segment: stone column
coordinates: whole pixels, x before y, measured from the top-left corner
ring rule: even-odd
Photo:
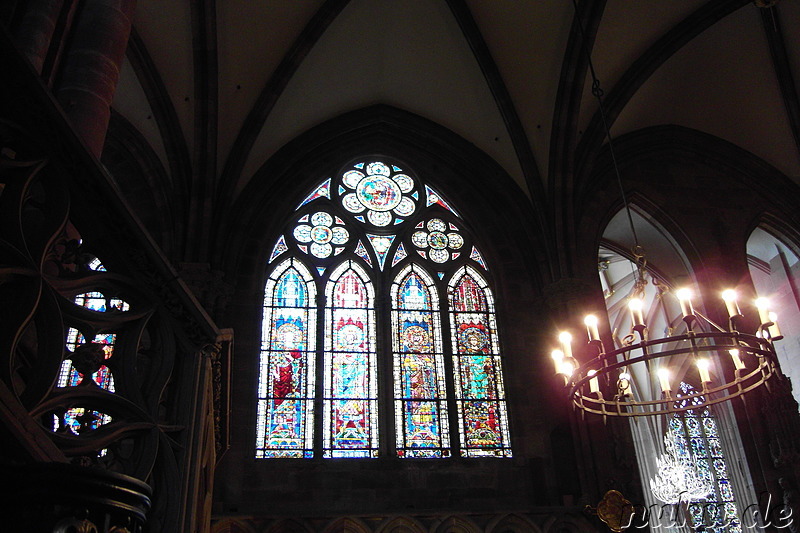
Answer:
[[[110,117],[110,107],[116,87],[130,32],[136,0],[87,0],[77,18],[70,47],[65,58],[61,79],[56,91],[57,98],[90,151],[98,158],[101,154]]]
[[[30,62],[36,71],[41,74],[58,23],[59,17],[64,5],[64,0],[32,0],[27,4],[25,12],[15,33],[14,40],[18,49]]]

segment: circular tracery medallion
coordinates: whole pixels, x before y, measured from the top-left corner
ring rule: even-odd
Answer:
[[[364,206],[375,211],[388,211],[398,206],[402,199],[402,192],[396,183],[392,179],[377,175],[373,175],[361,180],[358,184],[356,189],[356,193],[359,200]]]

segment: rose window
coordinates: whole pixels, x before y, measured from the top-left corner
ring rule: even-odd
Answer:
[[[373,162],[368,164],[359,163],[342,175],[342,186],[340,190],[342,205],[350,212],[356,214],[356,219],[362,222],[368,221],[376,226],[386,226],[400,223],[407,217],[413,214],[416,208],[415,200],[418,199],[418,193],[414,191],[415,185],[414,180],[399,168],[393,165],[389,166],[381,162]],[[366,211],[366,220],[362,214]]]
[[[320,211],[310,215],[305,215],[299,220],[300,224],[295,227],[293,234],[298,243],[299,248],[305,253],[309,253],[318,258],[326,258],[332,255],[337,255],[344,251],[343,245],[349,240],[349,232],[343,227],[344,221],[325,212]]]
[[[457,251],[464,245],[464,239],[458,232],[456,225],[445,223],[442,219],[434,218],[425,223],[420,223],[416,228],[420,231],[415,231],[412,235],[411,239],[413,244],[418,248],[417,252],[423,257],[427,257],[437,263],[443,263],[451,259],[456,259],[461,254]]]

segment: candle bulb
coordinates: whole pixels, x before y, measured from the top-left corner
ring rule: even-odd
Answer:
[[[572,363],[566,360],[561,363],[560,373],[564,375],[569,378],[570,377],[571,377],[574,370],[574,367]]]
[[[596,373],[596,370],[591,370],[587,373],[590,378],[589,382],[590,392],[593,393],[599,393],[599,382],[597,377],[595,377]]]
[[[743,370],[746,368],[745,365],[741,359],[739,349],[730,349],[729,352],[733,361],[736,370]]]
[[[551,352],[551,356],[553,360],[555,367],[555,372],[558,373],[561,371],[561,366],[564,359],[564,353],[560,350],[556,349]]]
[[[659,379],[661,388],[663,392],[669,392],[671,389],[669,382],[669,375],[670,377],[669,370],[663,367],[658,370],[657,374]]]
[[[596,316],[592,315],[587,315],[584,320],[584,324],[586,325],[589,339],[590,342],[600,340],[599,332],[598,327],[598,320]]]
[[[777,323],[777,314],[774,312],[769,312],[768,314],[769,320],[772,325],[768,329],[770,335],[770,339],[773,341],[779,340],[783,338],[782,334]]]
[[[682,314],[683,314],[684,318],[694,316],[694,311],[693,306],[691,301],[692,295],[692,291],[687,288],[682,288],[675,293],[679,300]]]
[[[572,335],[568,332],[564,331],[559,334],[559,340],[561,343],[562,350],[565,358],[569,359],[573,357],[571,345]]]
[[[709,370],[710,363],[708,359],[698,359],[696,363],[699,371],[700,377],[701,382],[706,383],[711,381]]]
[[[768,299],[762,297],[755,300],[755,304],[758,310],[759,315],[759,319],[762,326],[770,323],[769,314],[768,306],[769,308],[769,303]]]
[[[644,326],[643,313],[643,306],[642,299],[634,298],[629,301],[628,306],[630,310],[632,323],[634,327],[640,326]]]
[[[732,289],[729,289],[722,292],[722,297],[726,305],[727,311],[729,315],[729,318],[733,318],[742,315],[738,305],[737,300],[737,295],[736,291]]]
[[[624,371],[619,374],[617,384],[619,391],[624,394],[627,394],[628,389],[630,388],[631,380],[631,375],[626,371]]]

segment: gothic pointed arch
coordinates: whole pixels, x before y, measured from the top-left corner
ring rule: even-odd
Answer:
[[[297,519],[279,519],[274,522],[261,532],[264,533],[314,533],[314,530],[304,521]]]
[[[211,533],[257,533],[257,530],[249,523],[243,520],[232,518],[226,518],[214,523],[211,527]]]
[[[464,516],[451,516],[442,520],[434,530],[434,533],[480,533],[481,529],[470,519]]]
[[[383,523],[376,529],[375,533],[427,533],[427,529],[417,520],[411,517],[399,516],[390,519]]]
[[[496,519],[486,527],[487,533],[541,533],[541,528],[536,524],[525,516],[518,514],[507,514]]]
[[[666,488],[662,463],[691,457],[690,464],[696,478],[704,480],[705,496],[689,495],[688,510],[695,528],[718,520],[732,520],[736,528],[745,503],[753,498],[749,480],[733,466],[745,462],[731,406],[725,403],[713,407],[677,413],[663,418],[644,417],[630,419],[639,472],[647,505],[673,504],[673,495]],[[684,255],[668,232],[656,227],[637,211],[632,210],[635,226],[640,235],[639,242],[646,249],[659,249],[667,268],[661,269],[659,261],[647,262],[645,272],[639,271],[644,261],[619,243],[620,239],[607,239],[600,243],[598,268],[615,347],[640,340],[644,334],[650,340],[679,335],[689,330],[689,322],[683,320],[685,313],[675,294],[678,288],[693,288],[697,320],[691,326],[694,331],[716,330],[716,325],[707,318],[708,314],[695,284],[691,265],[682,262]],[[687,401],[680,398],[699,391],[701,380],[693,358],[680,354],[655,359],[647,364],[635,363],[626,367],[631,382],[631,394],[639,399],[661,398],[664,382],[668,383],[677,407],[687,407]],[[628,304],[635,299],[639,301],[642,314],[637,323],[646,325],[647,334],[634,329],[634,313],[629,311]],[[673,349],[681,343],[674,342],[667,344],[652,344],[649,349],[652,354]],[[713,368],[711,373],[720,373],[723,369]],[[662,371],[667,374],[657,378]]]
[[[793,383],[793,394],[796,401],[800,396],[800,360],[791,348],[800,340],[800,255],[795,241],[779,231],[777,225],[766,220],[753,230],[747,241],[747,259],[750,276],[756,294],[769,300],[769,309],[776,314],[783,341],[774,345],[782,371]]]
[[[361,519],[350,517],[345,517],[334,520],[323,530],[323,533],[371,533],[370,529]]]
[[[448,458],[457,450],[464,457],[510,457],[512,453],[503,374],[503,361],[494,294],[489,282],[490,264],[457,207],[404,162],[383,156],[360,156],[307,190],[271,247],[264,292],[256,431],[256,458],[376,458],[382,454],[404,458]]]

